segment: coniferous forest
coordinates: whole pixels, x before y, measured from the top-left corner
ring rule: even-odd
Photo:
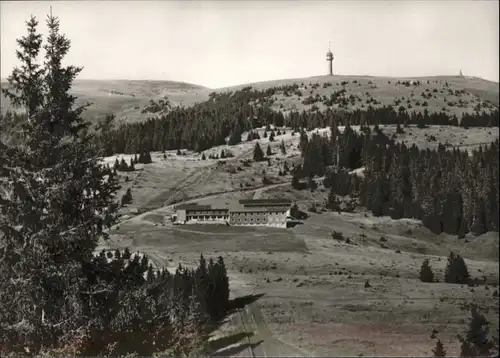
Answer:
[[[396,111],[393,107],[370,108],[366,111],[345,112],[328,109],[324,112],[305,111],[301,112],[292,112],[285,115],[281,112],[273,110],[268,102],[261,100],[259,105],[253,104],[257,99],[268,98],[265,92],[248,89],[244,89],[233,93],[212,94],[209,100],[187,108],[178,107],[159,118],[151,119],[141,123],[124,124],[104,132],[98,138],[98,142],[106,154],[123,153],[133,154],[142,151],[158,151],[178,149],[189,149],[199,152],[215,146],[226,144],[226,137],[231,145],[241,142],[241,134],[246,131],[267,125],[274,125],[278,127],[287,126],[298,130],[302,128],[309,130],[334,124],[340,126],[348,124],[353,125],[397,124],[404,125],[460,125],[464,127],[481,126],[498,126],[498,110],[490,112],[480,112],[474,115],[466,115],[460,121],[454,116],[450,116],[444,113],[408,113],[403,107]]]
[[[324,185],[331,190],[330,204],[334,201],[335,195],[356,195],[359,199],[359,203],[369,209],[377,216],[388,215],[395,219],[404,218],[413,218],[422,220],[424,225],[436,233],[444,232],[461,236],[471,232],[477,235],[490,231],[498,231],[499,197],[499,142],[473,150],[470,156],[468,152],[455,149],[451,150],[440,144],[437,150],[419,149],[415,145],[408,147],[403,143],[396,143],[376,127],[373,132],[365,125],[358,134],[348,126],[342,134],[333,126],[330,138],[315,134],[309,139],[302,133],[300,146],[303,157],[303,165],[295,171],[294,176],[298,178],[326,175]],[[364,167],[364,178],[348,174],[349,170]],[[332,170],[332,165],[337,166],[335,152],[337,145],[339,149],[338,164],[340,170]]]

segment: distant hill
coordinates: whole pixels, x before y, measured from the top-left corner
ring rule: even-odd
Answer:
[[[396,109],[402,106],[408,111],[422,112],[426,109],[430,112],[437,112],[444,111],[450,114],[455,114],[459,117],[464,113],[472,113],[476,111],[475,107],[487,110],[499,107],[499,83],[473,77],[455,76],[411,77],[404,78],[361,76],[319,76],[315,77],[269,81],[217,89],[216,92],[233,91],[250,86],[255,89],[262,90],[273,87],[298,85],[298,91],[290,91],[274,95],[275,101],[274,107],[283,111],[288,111],[292,109],[301,111],[310,109],[315,105],[320,110],[325,109],[324,99],[344,89],[343,97],[351,98],[343,108],[349,110],[392,105]],[[304,100],[309,96],[312,103],[304,105]],[[331,108],[337,108],[340,106],[334,104]]]
[[[189,105],[204,100],[208,97],[208,93],[200,97],[199,94],[209,90],[202,86],[181,82],[170,81],[126,80],[76,80],[70,92],[79,98],[77,103],[82,104],[88,102],[93,103],[84,113],[84,117],[95,119],[101,118],[108,114],[114,113],[119,121],[134,121],[146,119],[147,115],[140,112],[147,105],[150,100],[158,100],[167,97],[172,103],[172,105]],[[12,108],[2,93],[1,98],[1,109],[2,113]],[[9,85],[7,82],[2,81],[2,89]]]
[[[85,114],[86,118],[97,119],[111,113],[115,114],[118,122],[132,122],[144,120],[156,114],[149,112],[144,113],[144,109],[151,105],[150,100],[158,102],[167,98],[172,106],[188,106],[207,100],[211,92],[223,92],[240,90],[245,87],[262,90],[274,87],[297,85],[297,89],[273,93],[274,102],[273,107],[277,110],[284,111],[335,108],[341,108],[347,110],[364,109],[391,105],[397,109],[402,106],[408,111],[422,112],[426,109],[430,112],[444,111],[449,114],[456,114],[458,118],[464,113],[472,113],[478,110],[489,110],[499,107],[499,83],[473,77],[459,76],[414,77],[402,78],[361,76],[344,76],[336,75],[304,78],[276,80],[214,89],[187,83],[168,81],[88,80],[77,80],[71,92],[79,98],[79,103],[92,102]],[[10,107],[7,100],[1,96],[2,114]],[[343,104],[336,101],[328,103],[333,95],[345,99]],[[2,83],[3,88],[7,83]]]

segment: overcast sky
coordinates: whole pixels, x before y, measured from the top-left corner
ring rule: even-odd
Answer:
[[[476,0],[356,1],[202,1],[11,1],[0,2],[1,18],[1,77],[6,78],[17,63],[15,56],[16,39],[26,34],[25,22],[33,13],[40,22],[39,31],[46,33],[45,18],[52,4],[53,14],[60,18],[62,31],[72,40],[72,46],[66,62],[84,67],[79,79],[138,79],[183,81],[207,86],[212,88],[266,80],[314,76],[327,74],[326,54],[330,40],[334,57],[334,73],[346,75],[402,76],[457,75],[461,69],[465,75],[476,76],[495,81],[499,81],[499,2],[495,0],[480,1]]]

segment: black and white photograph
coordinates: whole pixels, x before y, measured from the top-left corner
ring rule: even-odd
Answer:
[[[311,0],[1,1],[0,11],[0,357],[361,357],[366,356],[499,357],[499,0]]]

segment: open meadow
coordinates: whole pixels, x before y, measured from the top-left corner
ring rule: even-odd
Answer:
[[[471,303],[479,304],[488,316],[498,317],[498,235],[489,233],[479,237],[469,237],[461,240],[445,234],[436,235],[431,233],[415,220],[395,220],[364,213],[325,213],[312,215],[301,225],[287,229],[230,227],[214,225],[173,226],[163,220],[161,215],[146,214],[141,222],[125,221],[113,232],[109,247],[129,247],[147,254],[157,266],[174,270],[178,262],[189,267],[197,263],[200,253],[210,257],[223,255],[229,271],[231,292],[234,297],[264,294],[248,309],[256,323],[255,334],[262,334],[267,328],[276,340],[264,340],[266,350],[283,355],[289,345],[309,355],[345,355],[374,354],[425,355],[430,353],[432,331],[436,329],[452,355],[459,351],[455,335],[463,332]],[[449,250],[465,256],[472,277],[478,279],[478,284],[471,286],[442,283],[444,270]],[[421,283],[418,277],[420,265],[428,257],[439,283]],[[221,328],[221,332],[241,332],[245,327],[240,318],[235,318]],[[341,231],[350,243],[332,240],[331,230]]]

